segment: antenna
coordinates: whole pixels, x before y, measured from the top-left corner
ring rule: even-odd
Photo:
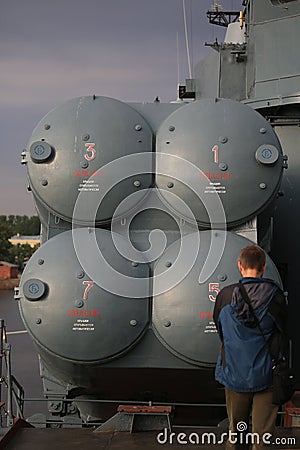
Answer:
[[[211,6],[211,10],[217,12],[219,11],[219,5],[218,0],[214,0],[213,4]]]
[[[222,9],[222,5],[220,4],[219,0],[214,0],[214,2],[212,6],[212,10],[216,12],[218,12]]]
[[[177,52],[177,82],[178,86],[180,82],[180,67],[179,50],[179,35],[177,30],[176,36]]]
[[[184,25],[185,33],[186,47],[188,63],[189,75],[190,80],[192,77],[191,65],[190,58],[189,42],[188,38],[187,27],[186,15],[185,0],[182,0],[183,13],[184,19]]]
[[[240,15],[240,11],[224,11],[219,1],[220,0],[214,0],[214,2],[212,6],[211,5],[212,10],[207,12],[207,16],[209,20],[209,23],[225,27],[228,27],[229,24],[235,22],[240,21],[241,26],[242,26],[241,21],[243,20],[241,16]]]

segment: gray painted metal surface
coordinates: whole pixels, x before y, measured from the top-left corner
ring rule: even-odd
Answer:
[[[85,224],[88,214],[84,204],[75,218],[73,212],[79,192],[88,192],[89,196],[98,198],[104,188],[103,184],[108,182],[104,166],[113,160],[129,154],[152,151],[152,130],[140,114],[128,105],[120,101],[104,97],[81,97],[69,101],[47,114],[37,126],[32,135],[28,144],[30,151],[27,157],[27,163],[29,183],[35,196],[44,207],[55,215],[67,221],[74,221]],[[137,178],[125,178],[119,183],[112,187],[109,200],[104,199],[100,206],[99,210],[95,212],[97,222],[109,221],[120,201],[139,189],[149,187],[152,181],[151,175],[144,174]],[[147,166],[143,168],[151,173],[152,168]]]
[[[289,156],[289,167],[283,178],[281,189],[281,195],[277,202],[274,218],[274,223],[272,253],[272,258],[281,266],[284,278],[285,287],[289,295],[289,333],[292,339],[292,346],[293,364],[295,368],[298,379],[300,378],[300,362],[299,358],[300,338],[298,331],[299,301],[300,282],[299,277],[299,250],[300,246],[299,231],[300,178],[300,156],[299,152],[300,144],[300,130],[298,126],[274,126],[282,145],[286,150]],[[300,117],[300,108],[298,104],[298,113]]]
[[[298,0],[286,3],[277,3],[270,0],[249,0],[244,12],[245,28],[245,44],[235,43],[215,43],[211,44],[216,53],[210,55],[196,65],[196,83],[197,89],[196,98],[217,97],[230,98],[248,103],[255,108],[259,108],[299,102],[300,66],[300,51],[297,43],[299,39],[300,11],[300,4]]]
[[[144,431],[161,430],[165,428],[171,431],[171,426],[170,422],[169,413],[133,413],[119,412],[111,418],[93,431],[96,433],[119,432],[128,432],[132,433]]]
[[[196,66],[197,89],[196,98],[220,95],[227,98],[238,99],[256,109],[264,116],[269,117],[277,133],[283,149],[289,158],[289,165],[283,176],[281,188],[272,213],[266,221],[265,212],[258,216],[258,242],[265,246],[280,269],[285,288],[289,294],[290,325],[289,330],[293,345],[293,365],[295,366],[298,380],[300,379],[300,363],[296,356],[299,352],[300,341],[297,329],[299,279],[298,274],[299,261],[298,250],[300,245],[298,229],[300,217],[298,212],[299,196],[299,169],[300,165],[299,146],[300,88],[300,52],[299,48],[300,12],[300,1],[262,0],[248,0],[244,12],[246,36],[244,57],[234,60],[234,51],[240,49],[238,45],[214,45],[214,52]],[[240,71],[240,77],[235,75]]]
[[[22,277],[18,298],[22,317],[38,349],[45,392],[49,401],[48,409],[51,415],[59,414],[66,418],[79,412],[83,421],[99,420],[105,413],[101,404],[97,406],[88,399],[115,398],[115,380],[124,372],[120,387],[119,399],[140,397],[150,390],[152,398],[159,399],[163,392],[172,398],[178,398],[175,379],[177,371],[190,380],[183,399],[191,397],[197,378],[192,372],[199,372],[215,363],[219,345],[212,319],[213,300],[222,286],[237,280],[239,275],[235,263],[230,268],[230,261],[235,261],[240,249],[252,242],[242,237],[220,231],[214,245],[221,248],[217,239],[227,243],[219,263],[213,254],[210,264],[215,265],[208,278],[199,284],[199,272],[204,264],[210,243],[209,232],[199,232],[198,226],[238,226],[241,233],[256,236],[256,213],[268,209],[278,190],[285,162],[279,142],[270,125],[251,108],[230,100],[202,100],[189,104],[126,105],[113,99],[88,97],[73,100],[54,110],[41,121],[31,138],[31,151],[26,155],[29,178],[36,205],[42,221],[43,244],[28,263]],[[96,156],[89,161],[105,172],[100,183],[93,174],[75,170],[85,156],[92,157],[96,148]],[[200,391],[195,397],[201,401],[209,395],[220,399],[211,374],[201,375],[209,389],[208,393]],[[92,225],[95,216],[97,228],[77,228],[78,224]],[[74,398],[74,410],[64,401],[70,395]],[[116,190],[106,190],[112,180],[118,180]],[[269,264],[270,276],[279,279],[270,260]],[[193,255],[197,235],[200,240],[200,250]],[[118,127],[111,123],[112,115],[119,116]],[[84,121],[75,121],[76,113],[80,118],[82,104]],[[93,136],[91,149],[83,144]],[[87,186],[90,191],[80,192],[78,185]],[[135,378],[128,384],[128,376],[139,377],[138,387]],[[219,220],[213,219],[217,209],[220,213]],[[88,121],[98,113],[98,121]],[[44,132],[50,133],[47,140],[43,141]],[[180,256],[181,243],[186,252]],[[93,190],[95,183],[99,186],[99,190]],[[180,257],[175,265],[176,252]],[[63,124],[64,116],[70,121]]]
[[[236,263],[240,249],[252,243],[248,239],[230,232],[226,232],[226,243],[223,251],[221,252],[225,232],[220,230],[204,231],[200,233],[200,248],[192,269],[184,279],[180,280],[178,275],[171,283],[168,277],[174,277],[174,273],[167,269],[164,279],[158,283],[154,278],[154,288],[153,319],[154,329],[160,341],[175,355],[191,363],[207,365],[215,363],[220,346],[216,328],[212,316],[215,300],[218,293],[224,286],[237,282],[240,276]],[[154,273],[161,271],[163,267],[174,264],[178,255],[178,245],[175,243],[166,249],[164,254],[156,263]],[[220,260],[206,281],[201,283],[200,274],[207,260],[212,243],[214,238],[214,254],[210,256],[214,262]],[[274,264],[268,257],[267,268],[264,277],[273,279],[280,284],[280,277]],[[193,233],[183,238],[181,245],[190,247],[190,255],[197,239]],[[156,295],[162,288],[162,284],[173,284],[174,287],[161,295]]]
[[[133,299],[125,298],[106,291],[90,279],[89,275],[85,273],[80,264],[73,245],[72,232],[65,232],[51,239],[36,252],[24,271],[20,288],[20,309],[23,320],[37,344],[58,357],[83,362],[99,361],[114,357],[127,350],[140,339],[148,322],[148,298]],[[149,270],[146,264],[133,265],[116,251],[109,231],[99,229],[95,232],[100,251],[112,265],[126,275],[133,277],[144,277],[145,290],[149,290]],[[93,241],[88,229],[78,229],[74,232],[92,258],[91,248]],[[102,276],[100,262],[96,259],[91,263],[98,266],[99,280]]]
[[[300,52],[297,43],[299,39],[300,9],[299,1],[289,2],[288,4],[274,5],[271,1],[265,0],[254,0],[250,5],[248,30],[249,36],[248,40],[249,44],[247,53],[248,57],[247,70],[247,98],[254,100],[267,99],[277,97],[277,104],[282,104],[282,99],[294,96],[299,96],[300,72]]]
[[[163,123],[157,133],[156,182],[164,197],[166,191],[170,191],[184,201],[189,207],[200,225],[208,227],[222,224],[211,223],[213,219],[207,215],[213,207],[214,197],[218,194],[224,209],[227,224],[231,226],[246,222],[267,206],[276,193],[281,179],[283,162],[282,153],[279,142],[270,125],[258,114],[242,104],[222,99],[208,99],[194,102],[174,112]],[[189,183],[185,185],[175,177],[169,177],[162,175],[167,171],[168,159],[160,159],[160,153],[165,153],[182,158],[180,173],[185,176]],[[172,203],[173,208],[187,218],[177,201],[175,196]],[[186,164],[184,160],[190,161],[200,172],[193,174],[190,166]],[[197,188],[200,192],[200,198],[192,190]],[[177,173],[174,166],[174,175]]]
[[[28,264],[22,278],[19,295],[21,315],[37,346],[41,359],[41,370],[51,415],[75,414],[63,401],[71,394],[77,401],[82,420],[101,419],[105,414],[102,407],[94,408],[93,404],[80,405],[79,399],[114,398],[117,390],[120,399],[134,397],[156,399],[165,394],[170,398],[194,401],[221,397],[209,368],[215,363],[219,345],[212,317],[214,301],[220,288],[240,278],[235,262],[240,249],[252,242],[237,234],[248,236],[271,253],[290,292],[294,345],[299,348],[297,332],[298,240],[299,215],[296,207],[299,195],[299,129],[277,121],[300,117],[299,104],[288,110],[286,105],[299,101],[299,48],[293,43],[298,41],[300,20],[300,0],[277,5],[275,0],[249,0],[245,10],[245,42],[213,43],[214,53],[196,67],[196,80],[189,80],[189,86],[196,86],[196,101],[192,103],[154,104],[128,104],[104,97],[84,97],[72,100],[50,112],[38,125],[31,136],[23,162],[27,163],[29,181],[42,223],[43,245]],[[108,265],[125,276],[117,282],[111,280],[104,261],[94,256],[94,231]],[[226,228],[227,224],[232,231],[213,230],[214,242],[209,275],[199,281],[212,242],[210,230],[199,232],[198,228]],[[124,235],[132,246],[124,241],[122,256],[111,239],[115,233]],[[266,275],[280,283],[280,278],[273,262],[269,257]],[[219,208],[224,214],[224,221],[209,220],[209,212]],[[280,140],[262,116],[273,116]],[[282,177],[283,168],[288,167],[280,146],[290,158],[290,170]],[[105,171],[108,163],[121,161],[114,172]],[[131,154],[135,158],[129,167],[121,163]],[[247,103],[260,110],[261,115],[244,105],[231,100]],[[145,293],[139,298],[130,293],[130,289]],[[108,185],[112,188],[100,204],[100,200]],[[116,220],[112,220],[115,210],[121,204]],[[73,216],[81,193],[83,200]],[[179,257],[181,247],[187,252]],[[99,228],[77,228],[78,225]],[[195,246],[200,237],[200,248]]]

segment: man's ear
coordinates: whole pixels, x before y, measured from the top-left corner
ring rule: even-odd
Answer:
[[[240,272],[243,278],[245,270],[243,266],[242,265],[241,261],[239,259],[238,262],[238,267]]]
[[[242,272],[243,268],[241,263],[239,259],[237,263],[239,271]]]

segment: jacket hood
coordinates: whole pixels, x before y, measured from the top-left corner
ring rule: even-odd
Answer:
[[[261,319],[270,302],[278,288],[277,284],[272,280],[261,278],[244,278],[241,280],[247,292],[253,309],[258,319]],[[245,326],[251,327],[255,327],[255,320],[252,313],[250,312],[248,304],[244,300],[238,286],[234,288],[231,304],[232,310],[238,319],[243,322]]]

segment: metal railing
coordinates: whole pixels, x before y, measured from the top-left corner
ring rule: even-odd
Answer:
[[[13,425],[14,421],[14,417],[23,418],[24,402],[24,389],[12,374],[11,361],[11,345],[7,342],[6,329],[6,325],[4,320],[0,318],[0,402],[1,408],[4,412],[4,418],[6,418],[6,426],[9,427]],[[0,418],[0,426],[3,426],[3,416],[1,413]],[[3,395],[3,387],[6,387],[6,396]],[[14,406],[16,408],[16,412],[14,415]],[[5,396],[6,402],[2,401]]]

